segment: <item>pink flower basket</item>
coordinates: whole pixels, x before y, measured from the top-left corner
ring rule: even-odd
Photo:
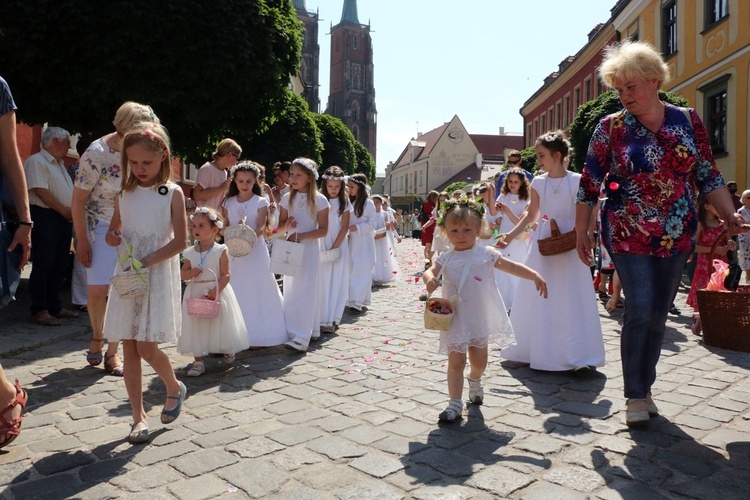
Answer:
[[[210,300],[202,298],[194,298],[193,296],[195,287],[191,286],[191,296],[187,300],[187,307],[188,315],[196,317],[207,318],[211,319],[217,317],[221,309],[221,303],[219,298],[218,279],[215,273],[210,269],[205,269],[208,271],[214,276],[216,295],[215,300]]]

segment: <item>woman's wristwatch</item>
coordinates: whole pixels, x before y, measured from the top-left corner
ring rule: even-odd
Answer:
[[[34,224],[33,221],[18,221],[18,224],[21,225],[28,226],[29,228],[33,228]]]

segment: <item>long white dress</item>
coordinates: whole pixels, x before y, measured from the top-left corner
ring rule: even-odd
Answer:
[[[511,274],[496,270],[496,280],[505,304],[508,309],[512,309],[513,301],[521,278]],[[526,236],[520,239],[514,239],[506,248],[501,250],[501,254],[506,258],[524,264],[528,256],[529,242]],[[507,194],[498,196],[497,200],[509,207],[516,217],[520,217],[526,209],[530,200],[520,200],[517,194]],[[497,221],[499,221],[499,233],[504,234],[509,232],[516,226],[505,214],[498,213]]]
[[[544,218],[555,219],[561,233],[573,230],[575,222],[575,196],[578,190],[581,175],[569,171],[565,178],[548,179],[547,174],[534,178],[531,186],[540,196],[540,218],[538,227],[532,234],[532,240],[526,265],[539,272],[548,284],[548,299],[541,297],[531,280],[520,280],[510,317],[516,336],[516,345],[503,349],[501,356],[507,359],[530,364],[533,369],[553,371],[569,370],[584,366],[603,366],[605,358],[601,327],[595,295],[591,292],[592,282],[589,268],[580,261],[575,250],[552,256],[542,256],[538,250],[537,239],[549,237],[551,233],[549,223],[545,223]]]
[[[514,343],[514,333],[494,279],[494,265],[501,254],[497,249],[477,242],[472,249],[461,251],[452,250],[437,257],[436,263],[443,268],[442,297],[448,299],[456,295],[467,260],[471,259],[470,269],[460,292],[460,302],[455,305],[454,316],[448,331],[440,331],[439,354],[446,354],[453,352],[467,353],[468,347],[486,348],[491,342],[502,348]]]
[[[356,231],[349,231],[349,258],[350,274],[349,291],[347,305],[351,307],[361,308],[370,305],[373,274],[375,262],[375,254],[374,233],[376,225],[376,211],[373,201],[369,199],[365,202],[361,216],[357,216],[356,209],[352,211],[350,225],[356,226]]]
[[[107,303],[104,324],[104,333],[109,341],[128,340],[159,342],[174,342],[180,337],[181,321],[179,256],[174,257],[149,267],[150,276],[148,289],[145,293],[130,299],[122,299],[113,287]],[[173,237],[171,203],[174,192],[180,188],[175,184],[169,182],[167,194],[158,194],[156,186],[148,188],[139,187],[119,195],[119,206],[122,225],[122,237],[124,241],[133,245],[133,256],[140,260],[167,244]],[[116,272],[121,271],[118,263]]]
[[[189,260],[193,269],[200,268],[204,270],[200,275],[189,283],[184,294],[182,308],[182,331],[178,343],[178,351],[182,354],[188,354],[199,357],[206,356],[210,353],[234,354],[248,348],[249,344],[247,332],[240,308],[231,284],[227,284],[219,295],[221,309],[217,318],[205,318],[188,315],[188,299],[195,298],[199,299],[215,287],[214,276],[209,269],[218,277],[220,276],[220,258],[223,253],[228,253],[227,246],[215,243],[210,249],[202,253],[193,246],[184,251],[183,257]]]
[[[258,234],[258,239],[248,255],[241,257],[230,257],[231,281],[244,319],[248,334],[250,346],[260,347],[281,345],[288,340],[284,319],[283,297],[273,275],[270,270],[270,258],[265,238]],[[268,200],[262,196],[255,195],[245,202],[239,202],[235,196],[226,199],[224,205],[230,225],[238,224],[244,216],[246,225],[256,230],[259,209],[270,206]]]
[[[375,248],[375,262],[373,276],[373,281],[377,283],[388,283],[397,279],[398,275],[398,266],[393,252],[392,237],[386,228],[388,220],[388,213],[382,210],[376,213],[376,231],[375,235],[382,234],[385,236],[374,240]]]
[[[298,343],[306,349],[309,344],[311,337],[320,337],[320,312],[317,296],[321,238],[303,240],[304,250],[303,259],[300,273],[296,276],[284,276],[284,318],[288,339]],[[293,231],[303,233],[318,229],[317,213],[329,208],[328,200],[323,194],[318,192],[315,201],[315,216],[312,215],[307,202],[307,194],[297,192],[293,202],[293,206],[290,206],[290,193],[285,194],[280,201],[280,205],[287,210],[289,217],[294,217],[298,225]]]
[[[321,262],[319,268],[319,286],[320,326],[331,327],[340,324],[348,296],[349,274],[349,251],[346,236],[339,246],[340,256],[336,262]],[[330,207],[328,221],[328,231],[323,243],[324,250],[330,250],[336,239],[341,229],[342,217],[339,213],[340,200],[336,199],[329,199]],[[343,213],[351,212],[352,208],[348,199]]]

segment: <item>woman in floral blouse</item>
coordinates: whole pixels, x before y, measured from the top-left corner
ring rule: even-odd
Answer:
[[[76,238],[76,257],[87,269],[88,291],[88,312],[92,328],[92,338],[86,358],[90,366],[97,366],[104,361],[105,372],[122,376],[122,364],[118,355],[118,342],[110,343],[103,358],[102,353],[104,341],[103,322],[109,288],[109,280],[115,271],[117,256],[116,248],[106,245],[105,238],[114,210],[115,196],[121,187],[121,149],[124,135],[141,122],[160,122],[149,106],[127,101],[118,109],[113,123],[115,131],[93,142],[81,156],[75,182],[71,208]]]
[[[617,91],[624,109],[601,120],[592,136],[579,189],[576,226],[579,257],[586,263],[590,262],[594,241],[588,223],[603,184],[606,198],[602,205],[602,236],[620,277],[627,299],[621,339],[621,353],[627,402],[626,423],[630,425],[645,425],[658,411],[651,395],[669,308],[680,281],[683,268],[693,248],[697,222],[695,203],[698,194],[706,196],[717,209],[729,230],[736,233],[742,230],[743,219],[736,213],[723,179],[713,160],[706,129],[694,109],[677,107],[659,100],[658,90],[669,78],[669,68],[655,49],[647,43],[626,41],[606,49],[605,59],[599,70],[602,80]]]

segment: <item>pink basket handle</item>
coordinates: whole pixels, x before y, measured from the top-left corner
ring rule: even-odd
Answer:
[[[217,275],[209,268],[207,268],[202,270],[202,272],[208,271],[209,272],[213,275],[215,283],[216,295],[214,301],[215,302],[219,302],[219,294],[218,285],[219,287],[218,279]],[[192,299],[194,299],[194,290],[196,287],[191,286],[191,290],[190,297]]]

